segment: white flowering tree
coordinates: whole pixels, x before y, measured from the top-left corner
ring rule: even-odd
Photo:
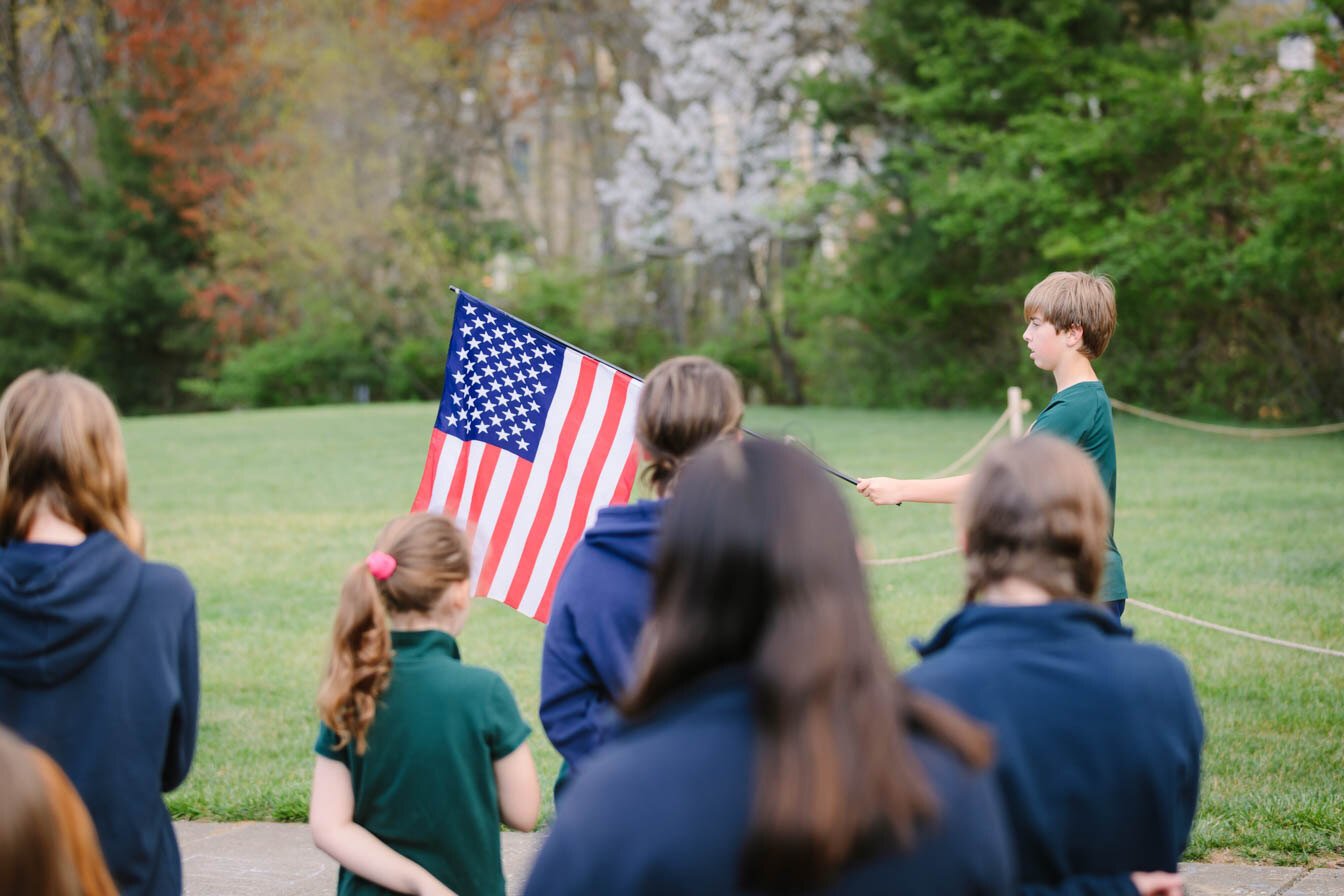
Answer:
[[[798,388],[772,310],[772,272],[777,266],[782,243],[816,240],[821,212],[810,207],[809,187],[818,182],[841,180],[848,169],[829,134],[815,132],[799,80],[823,71],[862,77],[870,66],[855,37],[863,0],[679,0],[674,5],[657,0],[632,0],[632,5],[649,23],[644,43],[656,62],[646,88],[627,81],[614,126],[629,138],[612,179],[600,185],[601,197],[614,211],[617,238],[625,248],[644,258],[682,257],[695,266],[713,265],[727,316],[752,303],[761,309],[789,391]],[[738,283],[725,282],[724,271],[735,272]],[[738,303],[731,293],[745,294],[746,303]]]

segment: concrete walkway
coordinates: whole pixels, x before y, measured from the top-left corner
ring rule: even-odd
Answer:
[[[247,822],[226,824],[199,822],[179,822],[175,825],[181,849],[185,875],[185,896],[331,896],[335,893],[336,865],[313,846],[306,825]],[[1344,867],[1314,869],[1218,864],[1185,864],[1181,869],[1186,878],[1186,896],[1344,896]],[[543,836],[504,832],[501,843],[509,896],[520,893]]]

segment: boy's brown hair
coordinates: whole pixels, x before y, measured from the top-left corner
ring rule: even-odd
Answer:
[[[1037,314],[1061,332],[1077,325],[1081,327],[1083,340],[1079,352],[1090,359],[1100,358],[1115,331],[1117,320],[1114,284],[1106,275],[1075,271],[1052,273],[1033,287],[1024,301],[1024,319],[1029,320]]]

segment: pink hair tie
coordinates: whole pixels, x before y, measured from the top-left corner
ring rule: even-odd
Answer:
[[[374,551],[366,558],[365,563],[373,577],[381,582],[387,580],[397,568],[397,560],[391,555],[382,551]]]

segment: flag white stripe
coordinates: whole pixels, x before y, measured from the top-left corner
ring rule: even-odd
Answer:
[[[447,497],[460,454],[464,447],[464,442],[455,436],[445,435],[435,470],[435,479],[427,508],[427,512],[440,513],[444,511]]]
[[[558,453],[560,437],[568,411],[576,392],[582,357],[571,350],[565,349],[560,377],[541,435],[530,476],[519,504],[521,510],[510,533],[499,563],[491,588],[492,596],[497,594],[501,600],[507,596],[531,528],[543,522],[529,517],[529,513],[535,513],[540,504],[553,464]]]
[[[599,365],[581,423],[569,455],[569,468],[560,485],[555,506],[556,510],[546,525],[546,534],[540,545],[532,573],[518,608],[528,615],[534,615],[552,571],[559,558],[582,476],[597,439],[607,408],[615,373],[614,369],[604,365]]]
[[[459,526],[466,531],[473,524],[469,518],[470,508],[475,489],[479,485],[477,478],[484,450],[487,446],[483,443],[471,440],[468,444],[468,463],[463,491],[459,503],[455,519]]]
[[[595,491],[593,505],[590,509],[584,528],[585,530],[591,526],[598,510],[605,505],[615,490],[619,478],[625,467],[631,448],[635,441],[635,425],[642,383],[631,382],[627,390],[625,404],[614,440],[612,449],[607,456]]]
[[[488,486],[472,545],[472,581],[477,582],[490,540],[503,506],[506,494],[516,466],[521,462],[518,456],[506,451],[500,451],[500,455]],[[498,588],[491,587],[492,594],[486,595],[497,600],[502,599]],[[496,582],[500,579],[496,573]]]

